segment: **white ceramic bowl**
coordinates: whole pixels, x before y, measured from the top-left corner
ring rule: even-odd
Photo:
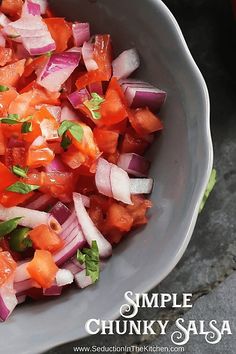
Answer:
[[[142,64],[137,76],[167,91],[168,99],[161,113],[165,126],[164,132],[154,145],[150,154],[153,160],[151,174],[157,182],[152,197],[154,206],[151,212],[150,223],[143,229],[128,237],[115,251],[97,284],[82,291],[73,289],[57,299],[43,303],[34,303],[19,307],[6,323],[1,324],[1,345],[0,352],[6,354],[32,354],[41,352],[53,346],[85,336],[84,324],[88,318],[112,319],[118,315],[125,291],[146,292],[160,282],[175,266],[183,254],[191,237],[198,214],[199,206],[211,172],[213,155],[209,123],[209,99],[206,85],[189,51],[177,22],[166,6],[159,0],[100,0],[95,2],[87,0],[52,0],[59,15],[65,16],[73,20],[78,19],[91,21],[94,32],[111,33],[116,52],[135,46],[141,55]]]

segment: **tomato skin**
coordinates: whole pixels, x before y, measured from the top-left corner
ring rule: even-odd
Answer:
[[[113,229],[117,229],[122,232],[129,232],[131,229],[134,221],[132,215],[127,211],[126,207],[123,206],[117,203],[113,203],[109,208],[107,214],[106,222],[105,227],[108,231],[107,233]]]
[[[163,129],[163,124],[159,118],[159,117],[155,115],[146,107],[147,108],[141,108],[134,111],[130,110],[129,115],[129,120],[132,126],[139,135],[141,136],[149,134]]]
[[[28,150],[27,159],[27,166],[31,167],[32,168],[36,168],[46,166],[51,163],[55,156],[52,150],[51,151],[46,143],[41,144],[43,145],[36,146],[32,144],[29,148]]]
[[[7,191],[6,191],[0,194],[0,204],[7,208],[16,206],[23,203],[27,200],[29,199],[33,196],[34,192],[32,192],[25,194],[21,194],[13,192]]]
[[[152,207],[152,202],[149,200],[144,198],[144,197],[137,195],[132,195],[131,199],[133,203],[133,205],[127,205],[126,208],[128,212],[132,215],[133,219],[133,223],[132,227],[135,228],[135,227],[139,227],[146,224],[148,221],[146,214],[147,210],[148,209]]]
[[[79,152],[77,149],[72,146],[67,151],[62,154],[62,161],[73,170],[78,168],[83,164],[85,163],[86,159],[86,158],[83,153]]]
[[[18,82],[24,71],[25,61],[27,60],[23,59],[21,60],[20,60],[11,64],[9,64],[1,68],[0,69],[0,79],[1,85],[12,86],[16,86]]]
[[[85,124],[80,122],[79,124],[83,129],[83,134],[82,141],[79,141],[76,139],[71,135],[72,143],[81,153],[90,158],[95,159],[99,156],[100,152],[94,140],[93,132],[90,127]]]
[[[78,90],[83,88],[88,85],[101,81],[109,81],[111,76],[112,70],[111,64],[112,60],[111,45],[110,35],[95,35],[94,54],[94,59],[98,65],[98,69],[88,72],[81,74],[76,82],[76,86]]]
[[[111,154],[115,153],[117,148],[119,135],[118,133],[111,130],[108,130],[99,128],[95,128],[93,131],[94,137],[97,144],[100,150],[101,151],[105,153]]]
[[[1,251],[0,254],[0,286],[4,284],[13,274],[16,268],[16,263],[13,259],[10,253],[6,251]]]
[[[10,86],[8,91],[0,92],[0,103],[1,101],[0,109],[0,116],[2,117],[7,116],[8,112],[8,109],[12,101],[14,101],[18,95],[17,91],[12,87],[11,88]]]
[[[46,250],[36,250],[34,256],[33,260],[28,265],[27,269],[32,278],[43,288],[48,288],[52,285],[56,275],[58,268],[56,265],[50,252]]]
[[[47,225],[40,225],[30,231],[28,235],[33,243],[34,248],[44,250],[46,250],[52,253],[62,248],[63,246],[63,242],[62,240],[55,232],[51,231]]]
[[[23,3],[23,1],[21,0],[2,0],[0,10],[1,11],[5,14],[15,17],[16,16],[20,16],[21,14]]]
[[[8,48],[0,47],[0,66],[4,66],[8,63],[11,62],[12,59],[12,55],[13,53],[11,48]]]
[[[139,136],[132,128],[128,128],[125,134],[122,142],[120,148],[121,153],[136,153],[142,155],[146,151],[149,146],[150,145],[148,141],[146,141]]]
[[[63,18],[52,17],[50,18],[43,19],[46,24],[50,33],[56,44],[56,52],[62,52],[66,50],[67,48],[68,42],[72,35],[72,30],[67,21]]]

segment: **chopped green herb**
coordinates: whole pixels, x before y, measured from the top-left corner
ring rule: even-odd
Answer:
[[[32,132],[32,122],[27,122],[27,121],[23,123],[21,129],[21,133],[25,133]]]
[[[9,87],[8,87],[4,85],[0,85],[0,92],[2,92],[9,91]]]
[[[51,57],[53,53],[52,52],[48,52],[44,54],[48,57]]]
[[[208,198],[216,183],[217,173],[215,169],[212,169],[212,170],[207,187],[204,195],[200,206],[199,213],[202,211]]]
[[[66,120],[62,122],[58,130],[59,137],[60,136],[62,136],[62,140],[61,145],[65,151],[71,143],[71,139],[66,135],[66,132],[69,131],[74,138],[78,141],[82,141],[83,135],[83,128],[78,124],[72,121],[68,121]]]
[[[32,247],[32,241],[28,238],[28,234],[30,230],[29,228],[23,227],[17,227],[9,236],[9,243],[11,250],[18,252],[24,252],[27,248]]]
[[[101,103],[102,103],[106,100],[96,93],[91,93],[92,99],[88,100],[86,100],[83,104],[88,108],[91,113],[93,118],[96,119],[100,119],[101,117],[101,115],[99,111]]]
[[[18,217],[11,219],[7,221],[1,222],[0,225],[0,238],[1,238],[10,233],[16,228],[19,222],[22,218],[23,217]]]
[[[34,190],[38,189],[41,187],[36,185],[27,184],[23,182],[22,182],[19,181],[6,188],[7,191],[9,191],[22,194],[27,194]]]
[[[18,120],[19,116],[18,114],[8,114],[8,117],[6,118],[14,120]]]
[[[67,150],[70,145],[71,145],[72,141],[70,138],[71,137],[69,137],[65,134],[67,133],[63,134],[61,143],[61,147],[65,150]]]
[[[92,245],[91,248],[85,248],[81,250],[83,251],[78,250],[77,253],[77,259],[80,264],[81,264],[85,263],[86,271],[86,275],[91,277],[92,281],[95,282],[99,279],[100,270],[99,265],[99,252],[98,248],[97,243],[96,241],[92,241]]]
[[[20,122],[14,119],[2,118],[1,120],[0,118],[0,122],[6,124],[12,125],[17,124],[21,123]]]
[[[12,172],[16,175],[22,177],[27,177],[28,168],[24,168],[24,169],[19,166],[15,166],[15,164],[12,168]]]

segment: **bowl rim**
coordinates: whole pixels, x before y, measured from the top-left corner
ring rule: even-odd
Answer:
[[[213,149],[210,126],[210,102],[209,95],[206,83],[198,67],[191,54],[179,25],[174,16],[169,9],[163,2],[162,0],[150,0],[150,2],[157,6],[162,16],[166,18],[175,32],[175,36],[179,38],[182,53],[186,58],[189,64],[190,69],[196,80],[203,94],[203,98],[205,102],[205,109],[206,113],[202,120],[204,137],[203,138],[206,144],[206,153],[205,158],[206,162],[206,166],[202,180],[197,193],[195,193],[194,207],[191,218],[189,219],[185,236],[175,255],[165,268],[161,274],[157,274],[156,276],[149,279],[148,286],[141,282],[133,289],[135,293],[139,293],[148,292],[161,282],[174,268],[180,260],[184,253],[188,245],[192,235],[197,219],[201,202],[210,177],[213,164]],[[47,341],[44,346],[42,342],[38,348],[31,348],[31,354],[42,353],[53,348],[78,340],[89,336],[85,334],[78,337],[73,336],[69,336],[68,341],[63,340],[56,342],[57,338]],[[122,302],[116,306],[109,313],[110,315],[109,319],[111,320],[119,317],[119,309]]]

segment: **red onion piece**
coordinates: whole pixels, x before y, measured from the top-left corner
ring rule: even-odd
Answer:
[[[6,45],[6,40],[1,31],[0,34],[0,47],[5,47]]]
[[[22,8],[22,12],[21,16],[23,17],[28,16],[40,16],[41,12],[40,9],[40,5],[35,2],[34,2],[30,0],[26,0]]]
[[[8,281],[1,286],[0,291],[0,319],[1,321],[5,321],[10,315],[16,306],[18,302],[15,294],[15,290],[13,288],[13,279],[9,279]]]
[[[68,270],[74,275],[83,270],[83,268],[81,268],[79,263],[77,260],[77,264],[76,264],[70,260],[63,265],[63,269],[67,269]]]
[[[74,277],[71,271],[67,269],[59,269],[56,274],[56,284],[61,287],[69,284],[73,283]]]
[[[147,177],[150,166],[150,162],[145,159],[144,157],[134,153],[125,153],[120,155],[117,164],[118,166],[130,174],[139,177]]]
[[[33,0],[35,4],[36,3],[40,5],[40,10],[41,14],[45,14],[48,6],[48,1],[46,0]]]
[[[17,43],[16,48],[16,56],[19,60],[24,59],[28,59],[30,56],[29,52],[26,50],[22,43]]]
[[[133,178],[135,179],[130,179],[130,188],[131,194],[148,194],[152,192],[154,182],[152,178]]]
[[[89,86],[88,84],[88,88],[91,95],[91,93],[96,93],[101,96],[103,96],[104,93],[103,90],[102,82],[95,82],[97,83],[91,83]]]
[[[30,54],[35,56],[37,55],[41,55],[50,52],[54,51],[56,49],[56,45],[51,36],[50,33],[45,33],[45,34],[39,37],[24,37],[22,38],[22,42],[25,47]]]
[[[19,295],[21,296],[17,296],[17,305],[24,303],[26,300],[26,295]]]
[[[83,270],[81,271],[75,275],[75,281],[78,287],[80,288],[84,288],[88,286],[93,284],[93,282],[91,278],[91,277],[86,275],[86,270]]]
[[[9,148],[16,148],[14,147],[20,148],[25,147],[25,142],[13,136],[9,138],[7,146]]]
[[[112,192],[110,176],[111,170],[111,165],[109,162],[102,158],[99,158],[97,165],[97,167],[95,177],[95,181],[97,188],[100,193],[105,195],[109,197],[111,197],[113,196]]]
[[[74,41],[75,46],[79,47],[83,45],[84,42],[89,40],[90,38],[90,27],[89,23],[80,23],[76,22],[72,24],[72,29]]]
[[[112,247],[111,245],[100,232],[96,227],[90,218],[83,204],[82,198],[80,194],[78,193],[73,193],[73,197],[75,208],[76,213],[78,220],[79,223],[81,227],[86,240],[91,247],[93,239],[97,242],[100,256],[103,257],[107,257],[111,255],[112,253]]]
[[[96,62],[93,58],[94,46],[92,43],[86,42],[83,44],[82,51],[82,55],[85,66],[87,70],[88,71],[98,70],[98,66]]]
[[[61,202],[57,202],[50,211],[50,214],[61,224],[59,225],[63,225],[66,221],[71,215],[72,214],[68,207]]]
[[[68,97],[68,99],[74,108],[76,108],[80,105],[84,103],[83,102],[90,99],[90,95],[87,89],[85,88],[84,88],[79,91],[75,91],[66,97]]]
[[[27,261],[20,264],[18,265],[15,271],[14,278],[14,282],[21,282],[31,278],[30,274],[28,273],[27,268],[29,264],[29,262]]]
[[[19,220],[19,225],[24,226],[31,228],[35,228],[35,227],[40,225],[43,224],[49,225],[55,232],[59,232],[61,230],[61,226],[60,225],[55,218],[51,216],[48,213],[36,210],[32,210],[27,208],[20,207],[16,207],[4,208],[1,204],[0,206],[0,220],[7,220],[12,219],[17,217],[21,217],[23,218]]]
[[[11,22],[6,15],[1,12],[0,13],[0,26],[4,27],[6,26]]]
[[[130,198],[130,184],[129,177],[126,171],[125,171],[119,167],[113,164],[112,163],[110,175],[111,186],[113,198],[124,203],[128,204],[132,204],[132,202]]]
[[[61,122],[65,120],[76,121],[78,121],[80,117],[77,111],[75,111],[69,103],[64,103],[64,105],[62,107],[61,115],[60,120]]]
[[[26,208],[36,210],[43,211],[49,206],[55,203],[55,199],[51,196],[46,194],[39,194],[36,199],[25,205]]]
[[[155,111],[159,111],[164,103],[167,96],[166,92],[159,89],[147,83],[140,81],[129,79],[125,80],[121,80],[120,82],[125,94],[128,104],[133,108],[149,107],[150,110]]]
[[[137,49],[130,49],[123,52],[112,62],[113,70],[113,76],[114,76],[118,79],[123,79],[129,77],[140,65],[140,61],[139,56],[136,50]]]
[[[58,53],[51,56],[46,64],[38,75],[38,79],[37,80],[38,84],[39,84],[47,89],[52,92],[60,90],[62,85],[69,77],[75,69],[79,64],[80,58],[81,57],[80,53],[72,52],[66,52],[62,53]]]
[[[19,296],[23,295],[25,291],[35,287],[36,288],[40,288],[40,287],[34,280],[30,278],[31,279],[27,279],[20,282],[15,282],[14,284],[14,288],[16,292],[17,296]]]
[[[45,167],[45,171],[48,172],[68,172],[68,168],[61,160],[58,156],[55,156],[55,157],[50,164]]]
[[[63,249],[53,255],[54,260],[58,266],[62,265],[76,253],[78,249],[80,249],[84,247],[85,243],[86,243],[83,235],[82,232],[78,233],[77,231],[76,234],[74,238],[67,244],[65,245]]]
[[[84,195],[81,194],[82,201],[84,206],[87,208],[91,207],[90,206],[90,198],[88,196]]]
[[[57,285],[58,284],[53,284],[50,288],[44,289],[43,290],[43,295],[46,296],[60,296],[62,292],[62,287]]]

